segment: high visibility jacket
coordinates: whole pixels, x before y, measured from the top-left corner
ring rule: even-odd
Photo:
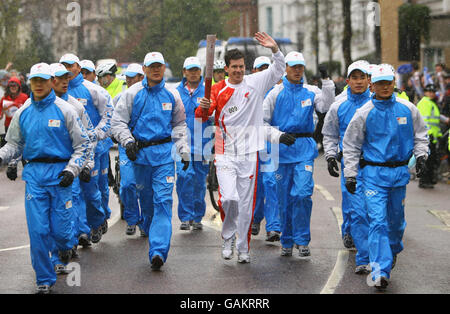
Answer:
[[[424,96],[421,100],[417,105],[417,109],[418,108],[426,124],[429,129],[428,134],[434,137],[433,143],[437,143],[437,138],[441,137],[442,135],[440,127],[440,112],[438,107],[435,102],[428,97]]]
[[[116,78],[114,80],[106,89],[113,100],[118,94],[119,94],[123,92],[126,88],[125,82]]]

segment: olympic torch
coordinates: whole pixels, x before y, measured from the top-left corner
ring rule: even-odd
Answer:
[[[216,36],[217,35],[207,35],[206,57],[205,81],[205,99],[206,97],[209,101],[210,100],[211,92],[211,88],[213,76],[213,69],[215,52]]]

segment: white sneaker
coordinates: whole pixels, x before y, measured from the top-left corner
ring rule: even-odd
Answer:
[[[234,253],[235,239],[235,235],[233,235],[230,239],[224,240],[222,254],[223,259],[228,260],[232,259]]]
[[[249,252],[238,252],[238,263],[250,263],[250,257],[248,253]]]

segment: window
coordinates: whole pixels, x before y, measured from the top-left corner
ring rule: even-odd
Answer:
[[[273,11],[272,7],[267,7],[266,9],[267,27],[267,32],[271,37],[273,34]]]

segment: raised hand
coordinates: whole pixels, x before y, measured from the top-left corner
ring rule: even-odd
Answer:
[[[273,53],[275,53],[279,51],[278,45],[274,39],[266,33],[264,32],[257,32],[254,37],[259,43],[263,47],[271,49]]]

